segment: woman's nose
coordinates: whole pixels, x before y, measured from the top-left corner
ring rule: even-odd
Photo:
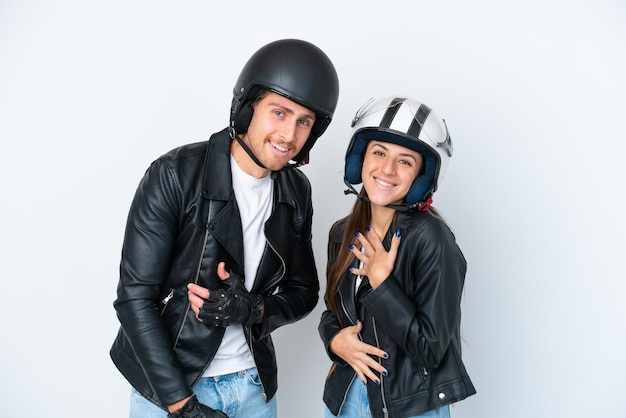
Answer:
[[[395,172],[395,162],[391,159],[386,159],[382,164],[382,168],[381,166],[382,171],[386,174],[394,174]]]

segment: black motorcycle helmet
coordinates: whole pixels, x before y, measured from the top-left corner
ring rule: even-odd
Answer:
[[[309,152],[317,139],[325,131],[332,119],[338,101],[339,89],[338,77],[335,68],[326,54],[316,46],[306,41],[295,39],[284,39],[269,43],[257,51],[246,63],[234,87],[230,115],[231,137],[247,132],[253,113],[251,104],[261,91],[270,90],[316,112],[316,119],[306,143],[294,159],[295,166],[306,164],[309,158]]]

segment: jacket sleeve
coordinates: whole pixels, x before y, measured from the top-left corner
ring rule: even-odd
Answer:
[[[303,209],[298,216],[293,214],[299,212],[285,203],[278,205],[272,217],[279,220],[296,218],[295,223],[296,227],[289,230],[282,229],[283,237],[271,237],[267,235],[268,241],[275,251],[279,254],[284,265],[284,275],[280,280],[276,291],[269,295],[264,296],[264,311],[262,323],[252,328],[254,340],[258,340],[267,336],[279,327],[295,322],[307,316],[315,307],[319,298],[319,281],[312,246],[312,223],[313,211],[309,181],[303,184],[308,186],[303,196]],[[285,247],[282,243],[288,243]]]
[[[117,289],[117,298],[114,303],[121,326],[145,375],[164,406],[184,398],[192,393],[186,382],[183,372],[173,350],[173,343],[159,314],[157,301],[161,294],[161,287],[166,280],[177,240],[178,226],[179,200],[172,170],[164,161],[157,160],[147,170],[138,187],[129,212],[124,238],[120,268],[120,277]]]
[[[340,332],[342,328],[337,317],[330,308],[326,297],[324,298],[326,309],[322,312],[320,322],[318,326],[318,332],[326,350],[327,354],[332,361],[342,366],[347,366],[349,364],[330,350],[330,341]],[[327,257],[326,278],[331,270],[338,254],[341,243],[341,229],[337,221],[330,229],[327,250]]]
[[[363,297],[362,301],[380,324],[384,324],[385,331],[407,355],[417,363],[428,368],[437,366],[443,357],[455,332],[457,332],[460,320],[460,305],[466,269],[466,261],[456,243],[452,233],[444,222],[436,218],[433,218],[403,238],[396,265],[391,275],[378,287]]]
[[[333,353],[330,349],[330,344],[333,338],[340,332],[342,328],[333,312],[328,307],[326,303],[327,309],[323,311],[318,329],[321,338],[328,356],[333,362],[345,367],[349,364],[340,357]]]

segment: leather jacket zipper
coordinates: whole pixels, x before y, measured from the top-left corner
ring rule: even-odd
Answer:
[[[163,308],[161,310],[160,315],[162,316],[164,313],[168,305],[169,301],[173,298],[174,294],[174,289],[172,288],[170,288],[170,290],[168,294],[165,298],[162,299]]]
[[[250,328],[243,327],[244,333],[246,335],[249,347],[253,362],[255,363],[255,367],[259,370],[254,357],[254,351],[250,329]],[[259,371],[258,375],[262,390],[262,397],[264,401],[267,401],[267,395],[265,390],[265,386],[261,377],[261,373]]]
[[[271,250],[276,254],[280,261],[283,268],[283,272],[279,278],[275,281],[271,283],[263,289],[260,293],[261,295],[266,292],[273,287],[274,284],[280,282],[284,276],[286,272],[286,265],[284,260],[278,252],[272,245],[266,234],[266,241]],[[248,344],[251,354],[253,360],[258,370],[254,356],[254,350],[252,342],[252,337],[250,334],[250,328],[243,327],[245,333],[247,337]],[[264,383],[261,375],[259,372],[259,380],[261,384],[262,390],[262,396],[265,402],[267,400],[267,396]],[[264,232],[265,234],[265,227]]]
[[[384,418],[388,418],[388,410],[386,402],[386,399],[384,391],[385,379],[381,374],[380,379],[381,399],[383,406],[382,410]],[[380,348],[380,344],[377,331],[376,320],[372,316],[373,328],[377,348]],[[381,360],[379,358],[378,362],[382,364]]]
[[[281,255],[275,248],[270,241],[265,233],[265,227],[263,230],[266,238],[266,241],[270,249],[276,254],[280,261],[282,266],[283,270],[282,274],[274,281],[264,288],[262,290],[260,293],[262,294],[266,292],[274,286],[274,285],[282,280],[286,273],[286,264],[282,256]]]
[[[352,318],[347,309],[345,306],[343,295],[344,294],[340,291],[342,290],[338,290],[338,293],[340,297],[341,301],[341,306],[344,313],[351,323],[351,325],[356,325],[358,319],[356,320]]]
[[[209,230],[209,223],[211,218],[213,202],[212,199],[209,203],[209,207],[207,220],[205,224],[205,232],[202,246],[194,280],[194,284],[198,283],[199,276],[206,246],[208,240]],[[191,304],[192,303],[188,302],[185,311],[182,323],[176,336],[173,346],[174,348],[177,345],[187,320],[189,310],[191,309]]]
[[[344,302],[343,294],[339,288],[337,292],[339,295],[340,301],[340,305],[345,315],[348,319],[352,325],[356,325],[356,321],[352,318],[347,309]],[[357,373],[354,371],[354,375],[351,381],[346,390],[342,395],[342,399],[339,410],[341,411],[346,400],[349,390],[351,386],[354,382],[357,377]],[[358,337],[362,341],[361,335],[359,333]]]

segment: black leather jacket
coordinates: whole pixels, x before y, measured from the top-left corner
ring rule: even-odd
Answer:
[[[196,319],[188,301],[186,285],[192,281],[211,290],[223,286],[216,273],[218,263],[225,260],[226,266],[244,277],[244,255],[240,217],[232,186],[230,164],[230,139],[226,129],[213,135],[209,141],[188,145],[175,149],[153,162],[140,183],[130,209],[124,240],[115,308],[121,324],[120,331],[110,351],[114,363],[135,389],[158,405],[165,407],[192,394],[191,387],[203,373],[215,354],[224,334],[224,327],[206,327]],[[264,297],[264,317],[262,323],[244,330],[260,376],[266,400],[272,399],[277,389],[277,367],[274,349],[270,333],[279,327],[300,320],[313,310],[318,300],[319,284],[311,243],[312,206],[310,183],[301,171],[292,169],[274,173],[274,210],[265,225],[267,245],[251,292]]]
[[[355,302],[355,277],[349,273],[342,281],[336,294],[336,301],[340,314],[340,320],[328,309],[322,313],[319,331],[333,365],[326,381],[323,399],[335,416],[339,413],[350,385],[357,375],[348,364],[329,350],[330,340],[345,326],[355,325],[358,318],[363,324],[361,339],[389,353],[389,358],[380,360],[389,373],[387,377],[380,376],[380,386],[368,380],[367,388],[372,417],[400,417],[416,415],[465,398],[476,392],[461,359],[460,304],[466,269],[466,262],[451,232],[445,223],[430,212],[398,213],[395,225],[390,228],[384,241],[385,246],[388,250],[395,229],[401,229],[402,239],[394,269],[389,277],[377,288],[359,289],[358,303]],[[346,222],[345,218],[333,224],[329,236],[327,274],[336,259]]]

